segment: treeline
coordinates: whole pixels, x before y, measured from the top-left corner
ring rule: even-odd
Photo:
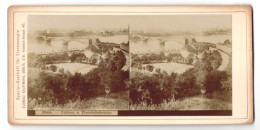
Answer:
[[[196,61],[194,68],[188,69],[183,73],[179,75],[175,73],[168,74],[159,70],[155,74],[149,75],[138,72],[133,76],[127,86],[130,88],[130,97],[132,101],[132,104],[137,104],[135,105],[141,104],[154,105],[158,105],[164,102],[168,102],[171,100],[177,100],[198,95],[205,94],[211,94],[218,91],[224,91],[227,93],[231,93],[231,78],[227,75],[226,71],[218,71],[215,66],[216,62],[211,59],[218,57],[215,53],[206,53],[201,59]]]
[[[140,64],[138,63],[144,64],[148,64],[154,62],[162,62],[167,59],[166,58],[166,57],[164,53],[162,51],[160,54],[156,54],[154,53],[145,55],[139,56],[136,54],[132,54],[132,58],[131,56],[132,62],[132,66],[135,64]]]
[[[31,67],[44,68],[46,64],[51,64],[63,62],[70,60],[71,58],[68,54],[64,52],[65,53],[53,53],[45,55],[38,54],[34,53],[28,53],[28,59],[27,64],[28,62],[28,67]]]
[[[132,67],[137,65],[140,64],[146,64],[157,63],[166,62],[170,62],[185,63],[185,60],[180,53],[170,53],[167,55],[166,55],[162,52],[158,54],[154,54],[156,53],[145,55],[139,56],[136,54],[132,54],[131,60],[132,58],[132,63],[131,65]],[[192,58],[192,62],[193,60],[193,54],[191,54],[186,58],[188,59]]]
[[[173,62],[185,64],[192,64],[195,59],[195,58],[194,54],[190,53],[187,57],[184,58],[181,54],[177,52],[175,53],[170,53],[167,55],[166,55],[162,52],[159,54],[152,54],[139,56],[136,54],[132,54],[131,60],[132,58],[132,62],[131,66],[133,67],[137,67],[137,69],[139,65],[139,68],[141,64],[149,64],[156,63],[169,62]]]
[[[34,67],[38,68],[45,69],[46,65],[49,64],[53,64],[69,62],[80,62],[80,63],[87,60],[88,58],[83,54],[85,53],[79,52],[75,52],[71,54],[71,56],[67,55],[69,54],[65,52],[63,53],[52,53],[44,55],[40,54],[30,53],[28,53],[28,66],[30,67]],[[94,64],[97,62],[97,61],[98,60],[93,58],[87,63]]]
[[[197,43],[192,43],[192,44],[195,48],[195,50],[189,50],[192,51],[196,54],[199,54],[203,52],[204,51],[209,51],[210,47],[212,48],[216,48],[216,45],[212,43],[208,42],[195,42]]]
[[[28,66],[31,67],[44,68],[46,64],[47,64],[63,63],[67,61],[74,62],[81,62],[87,59],[83,52],[75,52],[70,56],[65,52],[61,53],[53,53],[45,54],[28,53]],[[85,49],[88,49],[93,52],[97,54],[103,54],[112,50],[114,46],[118,47],[120,46],[114,43],[109,43],[99,42],[101,41],[97,40],[97,48],[95,45],[91,45],[87,48]],[[90,65],[91,64],[95,64],[97,61],[97,59],[91,59]]]
[[[126,82],[129,78],[129,71],[122,71],[123,66],[125,65],[126,59],[122,51],[118,51],[112,54],[110,58],[108,58],[103,61],[101,61],[97,68],[93,69],[89,73],[85,74],[78,73],[72,74],[69,72],[60,71],[57,73],[48,72],[44,71],[39,72],[38,76],[34,76],[35,72],[29,69],[28,84],[28,95],[30,99],[40,99],[40,103],[44,104],[48,102],[52,102],[54,104],[64,104],[70,101],[74,101],[78,99],[85,100],[97,96],[102,95],[107,93],[105,92],[112,92],[110,93],[127,90]]]
[[[222,61],[222,57],[219,51],[218,50],[214,50],[210,52],[204,52],[202,53],[200,59],[201,57],[200,61],[205,62],[207,63],[209,67],[212,67],[207,69],[213,70],[211,69],[215,70],[216,69],[221,65]],[[199,61],[197,62],[196,61],[194,66],[197,67],[201,65],[197,63],[200,63]]]

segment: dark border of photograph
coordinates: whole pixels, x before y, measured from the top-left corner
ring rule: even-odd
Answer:
[[[36,111],[34,110],[28,110],[27,113],[28,116],[232,116],[232,110],[192,110],[184,111],[186,110],[180,111],[167,111],[153,110],[145,111],[147,110],[143,110],[125,111],[117,111],[117,115],[107,115],[101,114],[83,115],[63,115],[57,115],[53,114],[49,115],[36,115]],[[104,111],[106,111],[105,109]],[[107,112],[109,112],[108,110]]]

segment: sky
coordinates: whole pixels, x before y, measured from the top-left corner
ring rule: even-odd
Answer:
[[[231,29],[232,25],[232,15],[210,15],[32,15],[28,16],[28,25],[29,31],[43,30],[47,30],[54,29],[62,31],[63,30],[67,31],[72,30],[85,30],[92,29],[96,30],[103,29],[127,29],[129,24],[131,29],[141,31],[139,30],[166,31],[179,31],[198,32],[207,30],[212,29]]]

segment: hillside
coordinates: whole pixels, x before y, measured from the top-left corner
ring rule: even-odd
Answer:
[[[198,96],[193,96],[195,97],[191,97],[183,99],[184,100],[171,101],[167,103],[165,102],[162,104],[157,106],[155,105],[150,106],[146,106],[143,104],[138,105],[133,105],[130,107],[132,111],[133,110],[231,110],[232,108],[232,103],[227,101],[223,101],[219,99],[215,98],[210,98]]]
[[[36,102],[33,108],[33,102],[29,102],[28,105],[28,109],[39,110],[128,110],[129,108],[129,91],[122,91],[120,92],[113,93],[106,95],[108,96],[104,95],[92,98],[87,100],[81,101],[82,100],[77,100],[73,102],[70,102],[66,104],[62,105],[55,105],[53,106],[50,102],[48,103],[38,105]]]

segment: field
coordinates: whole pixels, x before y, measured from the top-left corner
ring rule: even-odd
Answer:
[[[129,91],[121,91],[123,92],[112,93],[107,95],[104,95],[96,97],[86,100],[77,100],[73,102],[70,102],[66,104],[62,105],[55,105],[50,102],[44,104],[40,104],[33,102],[28,102],[28,108],[34,110],[128,110],[129,108]]]
[[[183,64],[173,62],[169,63],[160,63],[150,64],[154,66],[154,68],[153,72],[155,72],[156,68],[160,68],[162,72],[164,69],[168,74],[172,73],[172,72],[180,74],[184,72],[188,69],[192,68],[194,66],[190,65]],[[143,67],[148,65],[146,64],[144,64]]]
[[[97,67],[98,66],[88,64],[78,63],[61,63],[57,64],[51,64],[57,66],[59,71],[60,68],[62,68],[66,71],[68,71],[72,73],[74,73],[78,72],[84,74],[88,73],[89,71]],[[51,65],[46,65],[49,66]]]

